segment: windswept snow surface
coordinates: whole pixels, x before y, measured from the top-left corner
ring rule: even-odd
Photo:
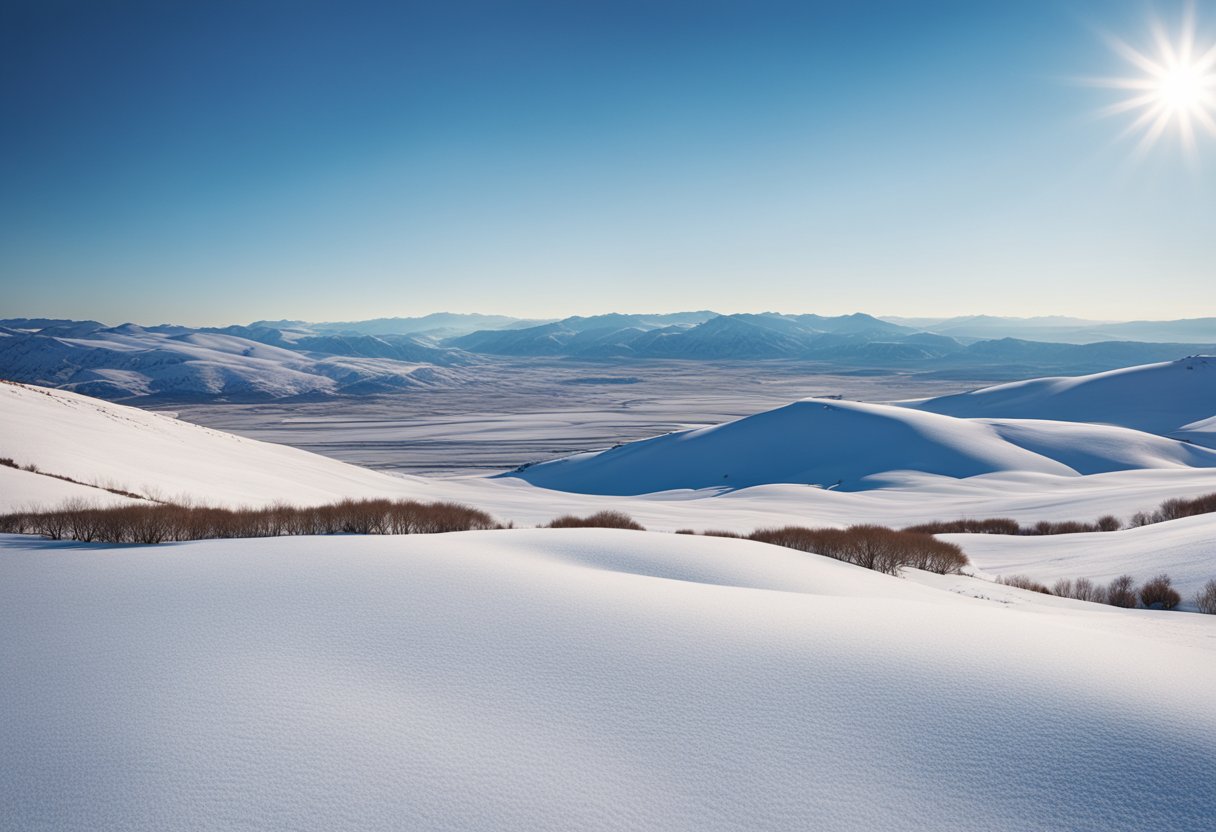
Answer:
[[[959,417],[983,417],[1055,420],[1112,424],[1169,436],[1192,422],[1216,417],[1216,356],[1193,356],[1175,361],[1137,366],[1084,376],[1032,379],[908,404],[921,410]]]
[[[578,528],[387,538],[298,538],[122,548],[0,537],[0,744],[0,799],[6,828],[61,830],[636,830],[1080,830],[1205,829],[1216,814],[1216,617],[1099,608],[957,578],[897,579],[801,553],[744,541]]]
[[[11,457],[19,465],[35,464],[40,471],[66,476],[83,483],[116,488],[159,499],[185,499],[223,505],[267,504],[279,500],[304,504],[322,503],[346,497],[385,495],[409,496],[411,482],[285,446],[260,442],[190,424],[164,415],[63,391],[0,382],[0,457]],[[39,483],[38,490],[27,492],[25,483],[12,483],[18,490],[13,491],[1,480],[0,510],[37,502],[44,489],[59,497],[96,496],[104,501],[107,494],[67,493],[70,483]]]
[[[1106,426],[1026,421],[993,421],[961,419],[892,406],[809,398],[777,409],[716,426],[674,433],[597,452],[541,463],[512,474],[540,487],[591,494],[630,495],[681,489],[740,488],[773,483],[800,483],[851,491],[880,487],[888,481],[882,475],[905,470],[960,479],[1006,471],[1070,476],[1157,467],[1216,467],[1216,452],[1136,431]]]

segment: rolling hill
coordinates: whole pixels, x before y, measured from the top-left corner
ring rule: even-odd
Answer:
[[[217,540],[158,547],[109,547],[0,537],[0,746],[17,765],[0,766],[0,805],[11,828],[71,830],[234,827],[312,830],[448,830],[671,830],[924,829],[962,831],[1204,829],[1216,808],[1210,773],[1216,768],[1216,618],[1111,608],[1043,596],[955,575],[932,583],[889,577],[808,554],[745,541],[608,530],[573,529],[478,532],[420,536]]]
[[[1013,420],[969,420],[892,406],[809,399],[717,426],[669,434],[612,448],[532,465],[511,474],[539,487],[593,494],[632,495],[679,489],[736,489],[775,483],[798,483],[850,491],[880,487],[887,473],[909,471],[955,478],[1013,472],[1071,476],[1160,467],[1216,468],[1216,452],[1141,432],[1116,427]]]
[[[1203,422],[1216,416],[1216,356],[1192,356],[1173,361],[1125,368],[1086,376],[1042,378],[1005,384],[909,404],[924,411],[966,418],[981,417],[1052,420],[1112,424],[1164,435],[1178,435],[1202,444],[1210,429]]]

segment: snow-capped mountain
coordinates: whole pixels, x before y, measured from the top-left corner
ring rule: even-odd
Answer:
[[[142,327],[130,324],[109,328],[93,322],[55,322],[40,328],[0,327],[0,377],[72,390],[113,399],[153,396],[181,399],[201,398],[238,400],[383,392],[454,383],[463,377],[457,366],[469,363],[470,357],[457,351],[437,349],[407,338],[391,342],[373,338],[300,337],[270,329],[227,331],[168,326]]]

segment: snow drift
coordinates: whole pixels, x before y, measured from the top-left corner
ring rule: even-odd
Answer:
[[[934,588],[759,543],[601,530],[547,530],[414,537],[213,541],[154,548],[87,547],[0,538],[0,745],[0,805],[13,829],[162,829],[697,830],[883,829],[986,830],[1205,828],[1216,811],[1215,619],[1206,616],[1114,610],[983,584],[986,600],[963,596],[976,582],[957,576]]]

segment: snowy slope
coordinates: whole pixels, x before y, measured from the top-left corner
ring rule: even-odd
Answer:
[[[1103,584],[1122,574],[1130,574],[1140,582],[1163,572],[1169,574],[1188,608],[1195,592],[1216,575],[1216,515],[1201,515],[1164,523],[1118,531],[1049,536],[1018,536],[963,534],[941,535],[942,539],[952,541],[962,546],[978,570],[991,576],[1026,574],[1050,586],[1058,578],[1088,578]]]
[[[122,505],[141,501],[117,495],[100,488],[80,483],[75,483],[37,473],[0,466],[0,513],[27,509],[44,509],[49,506],[57,506],[72,501],[83,501],[96,506]]]
[[[750,542],[596,530],[494,532],[412,537],[215,541],[153,548],[73,546],[0,537],[0,647],[0,803],[13,829],[234,830],[697,830],[1083,830],[1202,829],[1216,813],[1216,709],[1216,619],[1198,615],[1121,611],[993,587],[988,599],[965,597],[968,578],[950,578],[953,593]]]
[[[981,417],[1055,420],[1119,425],[1168,436],[1190,423],[1216,416],[1216,356],[1195,356],[1175,361],[1131,367],[1087,376],[1044,378],[1005,384],[909,404],[921,410],[959,417]]]
[[[0,457],[13,458],[18,465],[34,464],[42,471],[69,477],[82,483],[108,486],[159,499],[186,499],[226,505],[266,504],[279,500],[306,503],[326,502],[346,496],[409,495],[412,482],[281,445],[260,442],[182,422],[171,417],[63,391],[0,382]],[[0,506],[16,507],[35,500],[41,492],[26,492],[28,483],[0,483]],[[39,483],[38,488],[52,489],[61,496],[84,496],[66,493],[62,485]]]
[[[1120,428],[1062,423],[966,420],[891,406],[808,399],[777,409],[713,427],[680,432],[628,444],[607,451],[583,454],[534,465],[512,474],[540,487],[583,493],[629,495],[676,489],[739,488],[772,483],[801,483],[859,491],[882,485],[888,472],[909,471],[959,478],[1013,471],[1067,476],[1152,467],[1216,467],[1216,453],[1172,440]]]
[[[1170,435],[1181,440],[1211,448],[1216,448],[1216,414],[1214,416],[1185,425],[1174,431]]]

